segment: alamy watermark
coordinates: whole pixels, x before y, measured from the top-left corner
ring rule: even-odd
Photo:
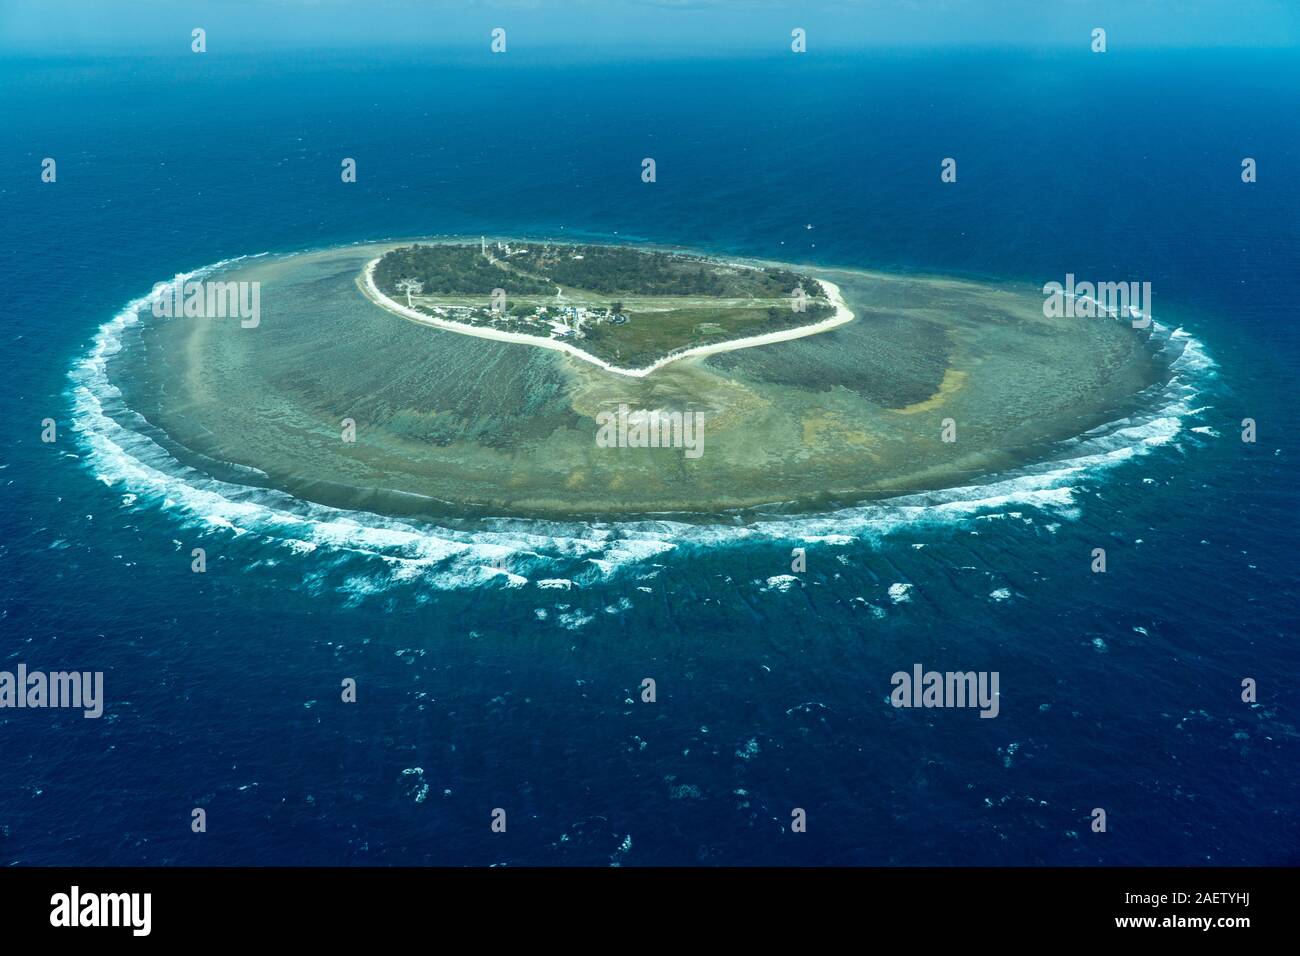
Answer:
[[[894,688],[891,694],[891,703],[896,708],[979,708],[981,718],[995,718],[1000,711],[999,672],[978,671],[954,672],[925,671],[920,663],[915,663],[911,672],[897,671],[890,677]]]
[[[1152,291],[1150,282],[1076,282],[1074,273],[1067,273],[1065,283],[1050,281],[1041,288],[1044,294],[1043,315],[1048,318],[1071,317],[1096,317],[1106,315],[1116,318],[1130,318],[1133,329],[1144,329],[1150,326],[1152,319]]]
[[[103,672],[28,671],[26,664],[17,664],[16,672],[0,671],[0,708],[61,708],[82,709],[84,718],[99,718],[103,711]]]
[[[101,927],[129,928],[136,937],[149,936],[151,931],[151,892],[111,893],[83,892],[79,886],[73,884],[67,893],[57,893],[51,896],[50,926],[58,928]]]
[[[185,282],[157,283],[153,291],[153,315],[159,318],[240,318],[242,328],[256,328],[260,323],[260,282],[232,281],[227,282],[190,280]]]
[[[704,415],[703,411],[685,412],[675,411],[632,409],[626,404],[620,404],[617,412],[601,411],[595,416],[598,427],[596,445],[603,448],[682,448],[686,458],[696,459],[702,456],[704,443],[703,433]]]

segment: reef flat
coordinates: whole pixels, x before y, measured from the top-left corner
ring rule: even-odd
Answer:
[[[241,260],[219,269],[211,279],[259,283],[262,316],[252,329],[235,320],[146,318],[110,370],[127,403],[147,419],[174,456],[217,477],[275,487],[317,502],[393,515],[457,516],[610,517],[672,513],[712,520],[759,507],[808,510],[977,481],[985,475],[1031,463],[1054,445],[1139,408],[1142,392],[1167,373],[1143,333],[1118,320],[1046,318],[1035,287],[753,262],[834,286],[855,319],[821,334],[672,361],[646,376],[629,377],[561,352],[404,322],[363,294],[357,280],[367,265],[402,245],[385,243]],[[676,440],[681,422],[696,428],[691,449]]]

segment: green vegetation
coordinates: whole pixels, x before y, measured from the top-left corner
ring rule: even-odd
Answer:
[[[382,257],[375,271],[376,285],[387,294],[398,296],[397,282],[408,278],[417,280],[422,285],[424,294],[480,294],[486,297],[496,288],[507,288],[513,293],[555,294],[554,284],[536,278],[507,272],[484,257],[477,246],[440,244],[436,245],[415,245],[393,250]]]
[[[623,247],[586,245],[576,246],[540,244],[526,247],[518,255],[510,257],[510,265],[536,275],[544,275],[563,288],[573,287],[607,295],[685,295],[731,297],[743,296],[770,297],[788,296],[801,284],[810,296],[820,294],[820,287],[810,277],[782,269],[750,269],[706,260],[693,256]]]
[[[394,249],[383,256],[374,270],[377,285],[385,294],[439,319],[547,338],[562,338],[596,357],[623,367],[642,367],[680,350],[815,324],[835,314],[820,283],[808,275],[778,267],[758,268],[682,254],[614,246],[492,243],[485,253],[481,245],[421,245]],[[489,299],[494,289],[504,289],[508,298],[497,310]],[[796,290],[804,290],[803,309],[792,307],[800,302]]]
[[[765,334],[815,323],[830,317],[835,309],[827,303],[810,304],[805,312],[797,313],[788,308],[740,308],[721,311],[709,308],[684,308],[654,315],[653,321],[635,321],[624,326],[598,325],[586,329],[584,339],[576,344],[594,356],[624,367],[643,367],[678,349]]]

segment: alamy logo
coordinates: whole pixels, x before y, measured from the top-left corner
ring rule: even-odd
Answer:
[[[159,318],[240,318],[242,328],[256,328],[260,323],[260,282],[191,281],[156,284],[153,291],[153,315]]]
[[[50,925],[56,927],[130,927],[134,936],[148,936],[151,931],[151,893],[82,893],[77,885],[73,885],[68,893],[56,893],[51,898]]]
[[[1106,315],[1116,318],[1129,318],[1134,329],[1144,329],[1150,326],[1152,319],[1152,291],[1150,282],[1076,282],[1074,273],[1067,273],[1065,284],[1054,281],[1048,282],[1042,289],[1044,296],[1043,313],[1046,318],[1071,317],[1095,317]]]
[[[601,448],[683,448],[685,458],[697,459],[703,454],[703,412],[669,412],[661,410],[631,410],[627,404],[620,404],[617,412],[601,411],[595,416],[599,427],[595,442]]]
[[[924,671],[922,665],[917,662],[911,672],[900,671],[893,674],[891,679],[894,689],[891,694],[891,703],[896,708],[926,708],[945,707],[956,708],[979,707],[981,718],[995,718],[1000,711],[999,672],[948,672]]]
[[[103,672],[29,672],[25,664],[18,664],[16,672],[0,671],[0,708],[62,708],[83,709],[85,718],[99,718],[103,711]]]

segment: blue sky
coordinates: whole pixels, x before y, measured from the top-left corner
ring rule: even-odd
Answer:
[[[512,47],[586,46],[595,55],[633,46],[684,51],[785,49],[793,26],[807,29],[810,47],[989,45],[1054,47],[1084,44],[1093,26],[1106,27],[1111,50],[1169,47],[1239,46],[1300,46],[1300,0],[857,0],[785,2],[778,0],[0,0],[0,47],[31,52],[188,50],[190,28],[202,25],[209,33],[209,53],[273,47],[361,47],[403,45],[441,49],[485,46],[492,27],[505,27]]]

